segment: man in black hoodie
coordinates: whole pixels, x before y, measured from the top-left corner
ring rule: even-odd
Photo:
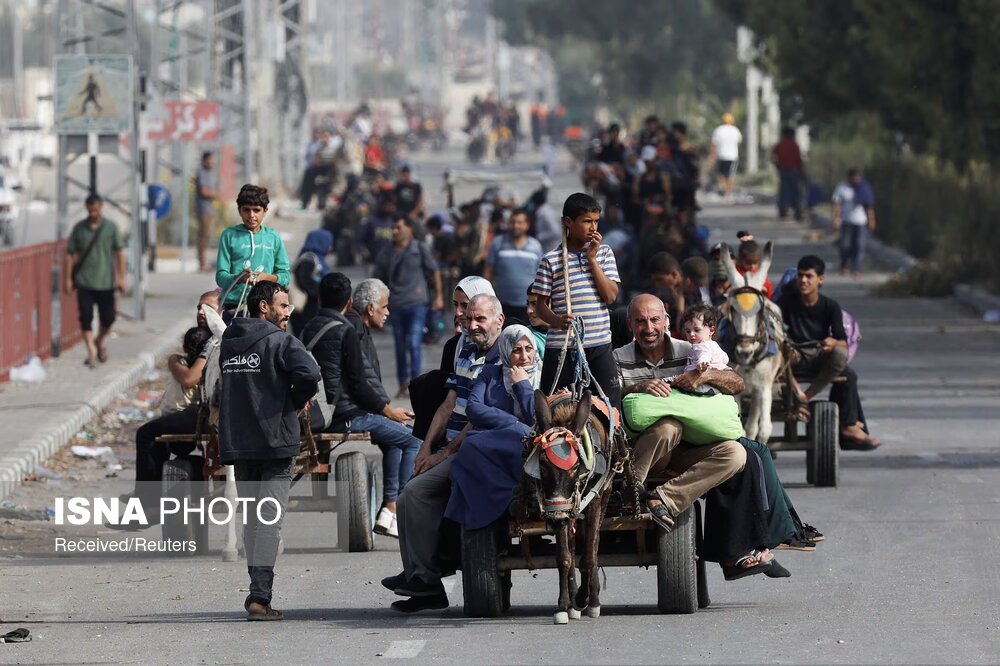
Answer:
[[[234,465],[239,497],[257,500],[245,508],[244,544],[250,578],[250,593],[245,602],[249,620],[281,620],[283,614],[271,607],[272,587],[282,519],[287,506],[294,460],[300,449],[300,431],[297,413],[317,391],[320,373],[317,363],[299,340],[285,332],[291,311],[287,290],[277,282],[259,282],[251,289],[247,302],[249,316],[234,319],[223,335],[220,352],[221,380],[219,438],[221,463]]]
[[[370,284],[363,291],[365,314],[359,317],[352,307],[351,282],[343,273],[328,273],[321,281],[319,287],[320,309],[306,327],[302,337],[320,365],[328,402],[335,406],[332,429],[336,431],[367,431],[383,453],[383,504],[376,519],[374,532],[393,537],[399,536],[395,520],[396,500],[401,489],[413,474],[415,459],[421,443],[405,423],[414,416],[408,411],[392,406],[382,384],[377,356],[364,319],[381,327],[384,323],[384,312],[388,311],[388,290],[382,282],[375,280],[380,287]]]

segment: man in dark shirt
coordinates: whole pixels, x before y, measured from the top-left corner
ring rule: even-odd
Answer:
[[[799,349],[801,357],[794,367],[795,375],[807,375],[815,378],[804,392],[798,388],[802,402],[809,401],[831,385],[835,377],[842,376],[846,380],[831,387],[830,399],[838,404],[841,430],[841,448],[855,450],[874,450],[881,442],[868,434],[861,415],[856,373],[847,365],[848,355],[847,337],[843,325],[842,310],[837,302],[818,292],[824,278],[825,262],[814,254],[800,258],[797,267],[797,291],[785,289],[778,302],[791,341],[798,344],[816,343],[811,347]]]
[[[412,172],[409,164],[404,164],[400,169],[399,178],[393,190],[397,213],[414,221],[424,216],[424,203],[421,184],[412,179]]]
[[[336,272],[325,275],[319,285],[320,309],[304,330],[302,338],[312,350],[322,373],[327,402],[335,406],[331,429],[335,431],[368,432],[383,454],[383,503],[376,519],[375,533],[396,537],[397,533],[395,518],[396,500],[401,489],[412,476],[415,459],[421,443],[406,424],[414,416],[406,410],[392,406],[382,384],[377,356],[368,336],[368,325],[383,327],[388,306],[389,292],[383,283],[364,289],[363,311],[358,320],[354,322],[350,280],[344,274]],[[368,338],[364,346],[358,325]]]

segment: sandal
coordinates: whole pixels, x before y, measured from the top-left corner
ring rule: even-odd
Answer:
[[[868,436],[862,439],[855,439],[841,435],[840,446],[841,450],[864,451],[873,451],[881,445],[880,441],[874,437]]]
[[[819,542],[825,540],[825,536],[814,527],[808,524],[802,524],[799,535],[804,541]]]
[[[248,596],[244,604],[247,612],[247,621],[278,621],[283,620],[283,615],[281,611],[274,609],[268,604],[264,604],[253,600]]]
[[[18,628],[14,630],[1,635],[0,636],[0,643],[18,643],[29,642],[32,640],[29,629],[23,628]]]
[[[772,565],[773,555],[770,560],[760,562],[749,566],[743,566],[757,559],[762,554],[756,550],[752,550],[750,553],[740,558],[733,565],[722,565],[723,574],[726,581],[734,581],[746,577],[769,571]]]
[[[674,526],[674,518],[656,490],[648,492],[646,496],[648,510],[651,518],[656,524],[667,532],[671,532]],[[649,500],[656,500],[658,503],[654,505],[649,504]]]

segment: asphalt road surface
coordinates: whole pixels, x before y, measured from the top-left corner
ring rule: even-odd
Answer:
[[[759,576],[730,583],[710,564],[711,607],[688,616],[668,616],[657,613],[655,569],[608,568],[602,616],[553,627],[551,615],[558,591],[555,571],[514,573],[511,613],[497,619],[465,619],[460,576],[447,579],[451,608],[403,617],[388,608],[395,597],[377,582],[401,569],[395,541],[377,536],[376,552],[348,554],[334,550],[334,517],[330,514],[290,514],[284,532],[286,551],[278,562],[275,605],[286,613],[285,623],[245,623],[241,609],[247,583],[244,564],[222,564],[217,553],[191,559],[83,557],[37,557],[0,561],[0,612],[6,629],[26,625],[36,637],[32,644],[0,645],[1,663],[231,663],[302,662],[369,663],[391,658],[440,663],[995,663],[1000,661],[1000,445],[1000,328],[984,324],[951,300],[875,298],[867,292],[886,276],[871,270],[860,283],[830,275],[823,291],[837,298],[859,321],[864,337],[855,362],[869,424],[884,446],[872,453],[843,453],[839,488],[805,486],[803,453],[781,453],[776,464],[801,515],[828,536],[815,553],[777,553],[793,577],[774,580]],[[808,234],[803,224],[774,221],[771,206],[707,206],[700,219],[713,229],[713,239],[734,241],[737,228],[747,228],[778,245],[773,277],[807,251],[833,258],[832,239]],[[442,165],[456,152],[416,160],[427,191],[435,191]],[[575,188],[575,180],[564,166],[556,177],[556,202]],[[382,345],[383,374],[393,378],[392,354]],[[219,549],[222,535],[215,532],[211,546]]]

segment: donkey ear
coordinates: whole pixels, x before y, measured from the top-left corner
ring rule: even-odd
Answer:
[[[773,243],[769,240],[765,245],[761,263],[758,269],[758,274],[762,276],[766,281],[767,274],[772,263],[773,255]],[[763,280],[761,286],[763,286]]]
[[[589,390],[584,392],[582,397],[577,406],[572,425],[571,430],[574,434],[578,435],[582,432],[590,417],[591,413],[591,403],[592,395]]]
[[[552,427],[552,414],[546,396],[540,389],[536,389],[534,393],[535,419],[535,429],[537,433],[543,433]]]
[[[725,268],[731,284],[735,288],[745,286],[746,282],[746,278],[739,273],[732,258],[728,245],[723,242],[720,255],[722,262]]]

